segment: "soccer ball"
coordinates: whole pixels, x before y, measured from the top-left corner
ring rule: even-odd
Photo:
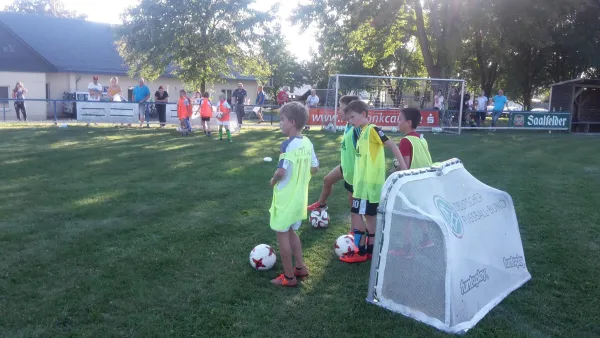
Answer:
[[[219,112],[221,111],[217,112],[215,116],[217,117],[215,118],[221,119],[223,116],[223,112]]]
[[[326,128],[326,130],[330,131],[334,131],[335,130],[335,126],[331,123],[329,123]]]
[[[394,126],[391,130],[392,133],[397,133],[398,131],[399,130],[395,127]]]
[[[276,261],[276,255],[274,250],[268,245],[264,244],[260,244],[255,247],[249,254],[249,261],[251,266],[256,270],[261,271],[265,271],[271,269],[274,265]]]
[[[311,212],[310,217],[310,221],[313,227],[318,228],[324,228],[328,227],[329,221],[329,216],[326,210],[315,210]]]
[[[356,247],[354,241],[354,237],[346,234],[339,237],[337,239],[335,243],[334,248],[335,252],[338,257],[342,257],[345,253],[346,254],[356,251]]]
[[[435,134],[441,133],[443,130],[442,128],[438,127],[434,127],[433,129],[432,127],[432,132]]]

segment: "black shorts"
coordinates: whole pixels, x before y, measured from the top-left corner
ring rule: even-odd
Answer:
[[[353,193],[353,186],[344,180],[344,186],[347,191],[351,193]],[[343,178],[343,169],[341,165],[340,166],[340,171],[342,175]]]
[[[377,215],[377,210],[379,203],[372,203],[367,200],[359,199],[354,198],[352,204],[351,211],[352,213],[360,215],[375,216]]]
[[[203,117],[201,118],[202,122],[209,122],[210,121],[210,117]]]

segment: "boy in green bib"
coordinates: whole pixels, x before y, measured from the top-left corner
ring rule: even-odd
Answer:
[[[347,263],[359,263],[367,261],[372,256],[376,225],[377,210],[386,176],[384,145],[390,149],[399,163],[400,169],[404,170],[408,168],[397,145],[386,136],[381,129],[368,122],[368,107],[363,101],[353,101],[343,109],[350,124],[356,128],[360,128],[361,132],[356,148],[353,182],[354,191],[351,212],[351,218],[355,242],[359,252],[343,255],[340,260]]]
[[[401,110],[398,127],[400,132],[405,135],[401,140],[399,144],[399,148],[404,160],[410,169],[427,168],[433,165],[427,142],[422,134],[417,133],[416,130],[421,121],[421,114],[419,110],[415,108],[406,108]],[[389,252],[394,255],[409,258],[414,256],[411,242],[413,226],[417,225],[421,227],[423,236],[418,246],[422,248],[427,248],[434,245],[430,238],[427,223],[413,220],[404,226],[403,231],[404,246],[399,250]]]
[[[270,227],[277,232],[277,236],[282,264],[285,272],[271,281],[272,284],[287,287],[294,287],[298,284],[297,277],[308,277],[308,271],[303,259],[301,242],[295,231],[299,229],[302,221],[307,218],[308,191],[308,185],[311,178],[318,170],[319,163],[312,144],[307,137],[302,136],[302,131],[308,119],[308,112],[304,105],[297,102],[292,102],[284,105],[280,110],[280,127],[284,135],[288,137],[281,145],[281,150],[278,167],[270,183],[274,190],[272,204],[270,210]],[[295,258],[295,269],[291,257]]]
[[[341,164],[335,167],[330,173],[325,176],[323,183],[322,191],[318,201],[308,206],[308,211],[321,210],[327,210],[327,200],[333,189],[334,184],[343,179],[345,188],[348,192],[350,204],[352,201],[352,195],[353,191],[352,182],[354,167],[356,143],[360,134],[360,130],[347,123],[342,139],[341,146]],[[359,96],[351,96],[347,95],[341,97],[339,101],[340,113],[342,121],[347,121],[343,108],[347,106],[351,101],[359,100]]]

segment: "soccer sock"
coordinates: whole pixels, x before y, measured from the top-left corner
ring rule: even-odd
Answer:
[[[358,249],[359,247],[359,254],[363,249],[363,255],[364,253],[364,244],[362,247],[360,244],[361,239],[365,234],[366,233],[359,230],[355,229],[354,230],[354,239],[355,245]]]
[[[295,276],[289,277],[284,274],[284,277],[288,280],[293,280]]]
[[[229,129],[226,129],[226,133],[228,140],[232,141],[230,140],[232,140],[231,133]]]
[[[369,234],[371,233],[367,234],[367,253],[369,254],[373,254],[373,250],[375,241],[375,234]]]
[[[222,129],[220,126],[219,131],[219,139],[222,139],[223,134]]]

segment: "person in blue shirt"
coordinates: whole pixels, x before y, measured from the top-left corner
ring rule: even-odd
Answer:
[[[494,96],[492,100],[493,100],[494,107],[492,111],[492,122],[491,127],[495,127],[497,121],[501,116],[504,110],[505,106],[507,111],[508,109],[508,105],[507,107],[508,100],[506,96],[505,97],[504,92],[501,88],[501,90],[499,90],[498,95]]]
[[[266,96],[263,90],[263,86],[258,86],[257,94],[255,102],[256,108],[255,107],[256,114],[259,119],[258,123],[260,123],[265,122],[263,116],[262,111],[262,107],[265,103],[265,100]]]
[[[145,80],[140,77],[138,86],[134,87],[133,92],[133,96],[134,102],[139,103],[139,113],[140,127],[142,127],[145,119],[149,129],[149,107],[146,103],[150,97],[151,93],[149,87],[145,85]]]

